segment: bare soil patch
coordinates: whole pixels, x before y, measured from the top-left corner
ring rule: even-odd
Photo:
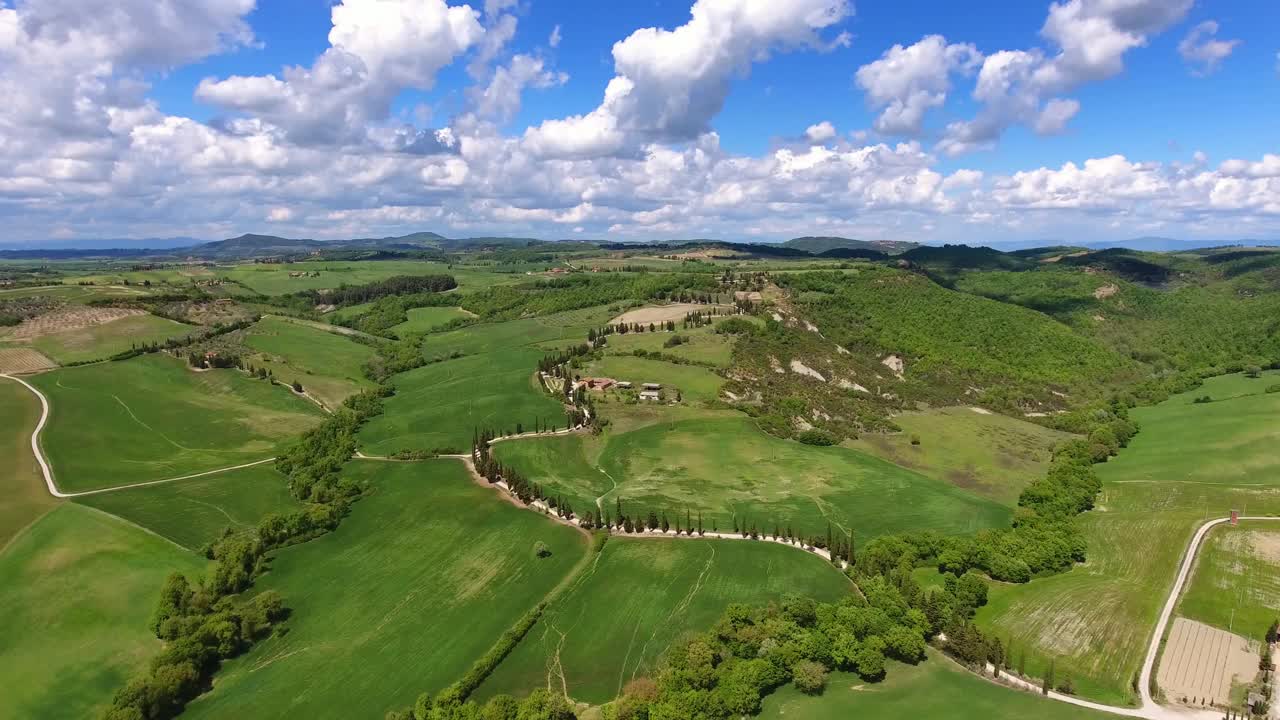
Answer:
[[[682,320],[689,314],[693,312],[708,312],[713,306],[728,310],[729,306],[717,306],[689,303],[673,303],[668,305],[638,308],[624,313],[611,320],[611,324],[626,323],[640,323],[644,324]]]
[[[37,337],[102,325],[122,318],[146,314],[143,310],[124,308],[69,308],[28,319],[0,338],[17,342],[29,341]]]
[[[1097,299],[1104,299],[1115,295],[1120,290],[1115,284],[1107,284],[1096,288],[1092,295]]]
[[[1204,624],[1179,617],[1174,620],[1157,675],[1157,682],[1169,700],[1181,703],[1198,705],[1205,700],[1212,704],[1228,704],[1232,683],[1243,683],[1252,680],[1258,669],[1257,653],[1245,638]]]
[[[22,374],[39,372],[57,367],[56,363],[34,349],[26,348],[0,348],[0,373],[9,374]]]

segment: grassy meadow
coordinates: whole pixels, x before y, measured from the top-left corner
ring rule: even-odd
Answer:
[[[1237,526],[1219,526],[1213,529],[1201,548],[1191,579],[1186,588],[1177,611],[1179,615],[1223,629],[1254,640],[1261,639],[1272,622],[1280,618],[1280,522],[1244,522]]]
[[[420,307],[407,310],[408,320],[392,327],[392,331],[401,336],[411,333],[431,332],[453,320],[470,316],[466,311],[456,307]]]
[[[1006,688],[977,677],[936,653],[931,653],[927,660],[915,666],[890,662],[885,680],[877,683],[867,683],[854,674],[836,672],[830,675],[824,692],[816,697],[802,694],[792,685],[785,686],[765,699],[760,720],[845,720],[849,718],[884,718],[907,717],[925,720],[1023,720],[1030,717],[1039,720],[1105,720],[1114,716],[1039,697],[1034,693]]]
[[[512,273],[497,273],[466,267],[451,267],[442,263],[407,260],[393,260],[370,262],[328,261],[313,261],[272,264],[240,264],[219,268],[217,275],[231,280],[261,295],[281,295],[307,290],[318,290],[336,288],[342,285],[359,285],[406,275],[450,274],[456,278],[460,289],[470,290],[523,281],[524,276]],[[291,272],[318,273],[318,276],[290,277]]]
[[[279,381],[289,383],[296,380],[302,384],[305,391],[330,408],[337,407],[347,397],[374,385],[363,374],[363,365],[375,355],[375,350],[341,335],[276,317],[265,317],[246,332],[244,344],[261,354],[246,359],[248,363],[269,368]]]
[[[636,350],[661,353],[700,363],[708,363],[720,367],[730,366],[734,337],[715,333],[712,325],[703,327],[689,330],[680,329],[675,333],[664,332],[615,334],[608,336],[605,351],[607,355],[630,355]],[[679,335],[687,339],[687,342],[671,347],[664,346],[674,335]]]
[[[172,338],[180,338],[195,332],[198,328],[151,315],[136,315],[121,318],[99,325],[43,335],[33,338],[28,345],[60,364],[104,359],[137,346],[163,342]]]
[[[474,484],[459,461],[438,460],[419,463],[352,462],[345,471],[372,482],[374,493],[358,502],[336,532],[276,553],[270,572],[256,581],[256,590],[279,590],[293,612],[287,632],[256,644],[249,653],[228,663],[218,675],[213,690],[189,706],[184,718],[273,717],[341,718],[380,717],[389,709],[409,706],[421,691],[435,692],[456,679],[529,609],[559,585],[586,556],[586,538],[580,533],[502,501],[494,490]],[[551,551],[551,557],[537,559],[533,548],[541,540]]]
[[[48,396],[52,411],[41,441],[62,491],[78,491],[169,478],[247,463],[270,457],[281,445],[320,421],[323,411],[284,388],[253,379],[235,370],[190,371],[181,360],[158,353],[123,361],[60,370],[39,375],[30,380]]]
[[[884,533],[928,529],[949,533],[965,533],[1009,523],[1010,510],[996,503],[857,451],[836,447],[815,447],[772,437],[758,430],[748,418],[732,415],[657,422],[624,432],[610,431],[600,438],[577,436],[528,439],[494,445],[496,457],[552,491],[568,497],[579,512],[594,505],[597,497],[612,514],[619,498],[630,515],[655,511],[703,513],[705,529],[731,530],[735,518],[771,533],[776,523],[806,534],[824,533],[828,524],[863,541]]]
[[[290,512],[301,505],[288,492],[286,479],[267,464],[186,480],[81,497],[74,501],[111,513],[152,531],[195,551],[218,537],[224,528],[248,529],[271,512]]]
[[[897,434],[867,433],[844,444],[1010,506],[1015,505],[1022,489],[1033,480],[1045,476],[1053,447],[1071,435],[1000,414],[980,414],[966,407],[947,407],[893,416],[893,422],[903,429]]]
[[[477,692],[477,700],[502,692],[521,696],[540,686],[565,687],[574,699],[597,704],[613,699],[628,680],[653,674],[659,657],[674,640],[711,627],[729,603],[761,604],[794,593],[824,601],[835,601],[853,588],[835,568],[818,557],[776,544],[720,540],[610,538],[598,559],[560,596],[532,631]]]
[[[1257,380],[1231,375],[1207,380],[1202,388],[1171,398],[1160,405],[1130,411],[1142,430],[1124,451],[1096,468],[1104,483],[1096,508],[1080,518],[1088,544],[1088,562],[1072,571],[1019,586],[992,585],[989,604],[978,612],[978,624],[1027,654],[1028,673],[1039,675],[1053,658],[1059,675],[1070,673],[1081,695],[1115,704],[1135,701],[1130,682],[1137,672],[1159,610],[1171,588],[1179,561],[1195,529],[1207,519],[1226,516],[1233,507],[1252,514],[1280,514],[1280,456],[1273,449],[1280,445],[1280,394],[1263,392],[1278,376],[1272,372]],[[1200,405],[1192,401],[1203,395],[1230,398]]]
[[[170,571],[198,574],[206,561],[165,540],[114,517],[67,502],[42,517],[0,554],[0,637],[5,638],[0,658],[0,717],[49,719],[98,717],[115,692],[162,647],[147,626],[157,592]]]
[[[385,402],[386,412],[367,423],[358,435],[363,450],[371,454],[387,454],[406,449],[466,451],[470,446],[475,428],[515,431],[517,423],[531,430],[538,421],[564,427],[564,408],[558,400],[542,390],[534,375],[539,359],[555,345],[585,341],[587,330],[608,311],[586,310],[499,323],[480,324],[427,337],[423,352],[441,361],[394,376],[396,394]]]
[[[58,501],[49,494],[28,442],[40,415],[39,401],[31,392],[14,381],[0,379],[0,446],[0,487],[0,497],[4,498],[0,505],[0,557],[10,542],[41,516],[57,505]]]

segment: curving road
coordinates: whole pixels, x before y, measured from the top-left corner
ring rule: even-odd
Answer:
[[[48,490],[52,496],[65,499],[117,491],[196,478],[255,466],[274,461],[274,457],[230,467],[223,468],[177,477],[77,492],[68,493],[58,490],[50,465],[42,451],[39,440],[48,419],[50,408],[49,402],[43,393],[22,378],[7,374],[0,374],[0,378],[11,380],[20,384],[33,393],[41,403],[41,415],[31,436],[31,449],[39,466]]]

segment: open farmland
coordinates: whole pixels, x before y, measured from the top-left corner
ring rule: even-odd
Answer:
[[[244,530],[252,527],[265,516],[274,512],[285,513],[301,506],[288,492],[286,479],[267,464],[191,479],[80,497],[76,502],[97,508],[125,519],[195,551],[216,539],[225,528]]]
[[[103,359],[141,345],[158,343],[192,334],[197,328],[137,311],[129,310],[92,308],[76,310],[61,310],[30,320],[15,328],[7,335],[0,331],[0,342],[10,347],[28,346],[61,364],[65,364]]]
[[[672,321],[679,323],[688,315],[695,312],[708,313],[713,307],[724,313],[730,313],[735,309],[731,306],[716,306],[693,303],[672,303],[664,305],[643,307],[630,310],[611,319],[610,324],[628,324],[637,323],[646,325]]]
[[[407,310],[408,320],[392,327],[391,330],[400,336],[410,333],[430,332],[454,320],[471,316],[470,314],[456,307],[420,307]]]
[[[703,512],[705,527],[729,531],[735,522],[757,525],[762,532],[772,532],[775,524],[808,535],[824,533],[828,524],[862,541],[884,533],[928,529],[949,533],[964,533],[1007,524],[1011,511],[993,502],[862,453],[838,447],[818,448],[762,434],[746,417],[728,416],[659,422],[624,432],[610,432],[601,439],[574,437],[534,438],[494,445],[496,458],[532,478],[538,478],[549,492],[567,496],[578,511],[591,508],[598,498],[610,512],[621,498],[626,514],[643,514],[650,510],[678,514]]]
[[[587,552],[585,535],[499,500],[493,490],[476,485],[458,461],[440,460],[408,464],[355,461],[344,471],[374,484],[373,494],[357,503],[338,530],[305,544],[280,551],[256,588],[281,592],[294,610],[287,635],[274,635],[225,667],[212,692],[190,705],[184,718],[262,717],[381,717],[386,710],[410,705],[421,690],[436,692],[457,678],[513,624],[567,577]],[[535,542],[544,542],[552,554],[542,559],[533,554]]]
[[[163,647],[147,627],[153,603],[165,577],[174,570],[196,575],[204,565],[203,559],[133,525],[90,508],[66,503],[45,515],[0,553],[0,637],[4,637],[4,651],[0,653],[1,708],[5,717],[20,718],[78,719],[97,717],[130,676],[143,667]]]
[[[1014,505],[1022,489],[1030,482],[1046,474],[1053,447],[1072,436],[1022,420],[992,413],[978,413],[967,407],[950,407],[896,415],[891,420],[903,430],[894,434],[866,433],[844,444],[1008,505]]]
[[[36,376],[31,381],[48,397],[52,410],[41,440],[61,490],[78,491],[170,478],[257,461],[272,456],[280,444],[320,421],[323,411],[286,389],[232,370],[190,371],[182,361],[159,353],[117,362],[65,369]]]
[[[54,362],[36,351],[29,348],[0,346],[0,374],[22,374],[38,372],[56,367]]]
[[[1255,640],[1263,636],[1272,622],[1280,618],[1280,530],[1275,527],[1278,523],[1268,521],[1264,523],[1244,521],[1238,526],[1219,526],[1212,530],[1198,553],[1193,573],[1178,607],[1179,615]]]
[[[761,720],[845,720],[851,718],[883,718],[908,717],[926,720],[1023,720],[1030,717],[1039,720],[1106,720],[1115,716],[1045,699],[1033,693],[1008,689],[977,677],[940,655],[931,654],[929,659],[915,666],[893,663],[884,682],[868,683],[849,673],[833,673],[828,680],[825,692],[818,696],[803,695],[792,686],[784,687],[765,699]]]
[[[388,454],[407,449],[464,451],[470,447],[475,428],[515,431],[518,424],[531,430],[537,422],[565,426],[565,413],[560,401],[543,391],[535,378],[536,366],[545,351],[541,346],[583,341],[598,311],[576,311],[557,315],[498,323],[477,325],[428,337],[423,348],[425,355],[441,357],[441,361],[397,375],[392,380],[397,393],[386,401],[386,412],[368,423],[358,436],[366,453]]]
[[[993,585],[990,604],[978,612],[979,624],[1027,653],[1028,672],[1039,676],[1052,658],[1059,673],[1070,672],[1080,693],[1091,698],[1117,703],[1132,702],[1131,685],[1159,611],[1176,574],[1178,562],[1195,529],[1207,519],[1224,516],[1234,507],[1252,514],[1280,514],[1280,456],[1273,451],[1280,443],[1280,426],[1273,420],[1280,412],[1280,394],[1263,392],[1276,378],[1274,372],[1256,380],[1230,376],[1208,379],[1201,388],[1173,397],[1158,406],[1134,409],[1130,414],[1143,429],[1119,456],[1096,468],[1105,483],[1096,508],[1079,519],[1088,542],[1089,562],[1064,574],[1036,580],[1021,586]],[[1234,396],[1212,403],[1193,403],[1194,397]],[[1252,394],[1239,394],[1251,386]]]
[[[244,344],[262,354],[245,358],[251,364],[268,368],[278,380],[285,383],[300,382],[306,392],[330,408],[337,407],[346,397],[374,385],[363,374],[363,365],[376,354],[374,349],[335,333],[275,317],[265,317],[245,332]]]
[[[716,333],[711,325],[688,330],[679,329],[674,333],[666,332],[614,334],[607,336],[606,355],[631,355],[637,350],[674,356],[697,363],[705,363],[719,367],[728,367],[731,361],[733,342],[733,336]],[[676,334],[687,341],[669,348],[665,345]]]
[[[565,687],[573,699],[598,704],[616,697],[625,683],[637,677],[653,676],[663,651],[683,636],[712,626],[729,603],[766,603],[794,593],[830,603],[853,590],[851,584],[823,559],[778,544],[714,540],[615,537],[609,540],[600,556],[552,606],[527,637],[480,689],[481,699],[501,692],[520,696],[540,686]]]
[[[7,544],[45,513],[58,503],[47,491],[28,441],[40,415],[40,406],[36,397],[18,383],[0,378],[0,459],[0,497],[5,498],[0,504],[0,556]]]
[[[1226,704],[1233,702],[1233,686],[1242,686],[1252,681],[1258,672],[1258,658],[1257,643],[1235,634],[1184,618],[1176,618],[1170,627],[1155,681],[1169,700],[1194,706]],[[1243,698],[1236,693],[1234,701],[1237,705]]]

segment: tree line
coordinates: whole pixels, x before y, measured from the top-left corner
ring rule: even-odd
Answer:
[[[365,488],[340,475],[340,468],[355,454],[355,433],[363,422],[382,411],[382,401],[391,391],[385,387],[350,396],[336,412],[304,435],[276,461],[276,468],[287,477],[290,493],[306,505],[294,512],[269,514],[249,531],[226,530],[203,550],[213,564],[204,576],[192,580],[177,572],[167,578],[152,616],[151,629],[166,646],[146,669],[115,694],[103,720],[166,720],[177,716],[187,703],[206,690],[222,661],[237,656],[271,633],[274,625],[289,615],[281,596],[270,590],[248,600],[239,597],[265,569],[268,553],[281,547],[302,542],[335,529]]]

